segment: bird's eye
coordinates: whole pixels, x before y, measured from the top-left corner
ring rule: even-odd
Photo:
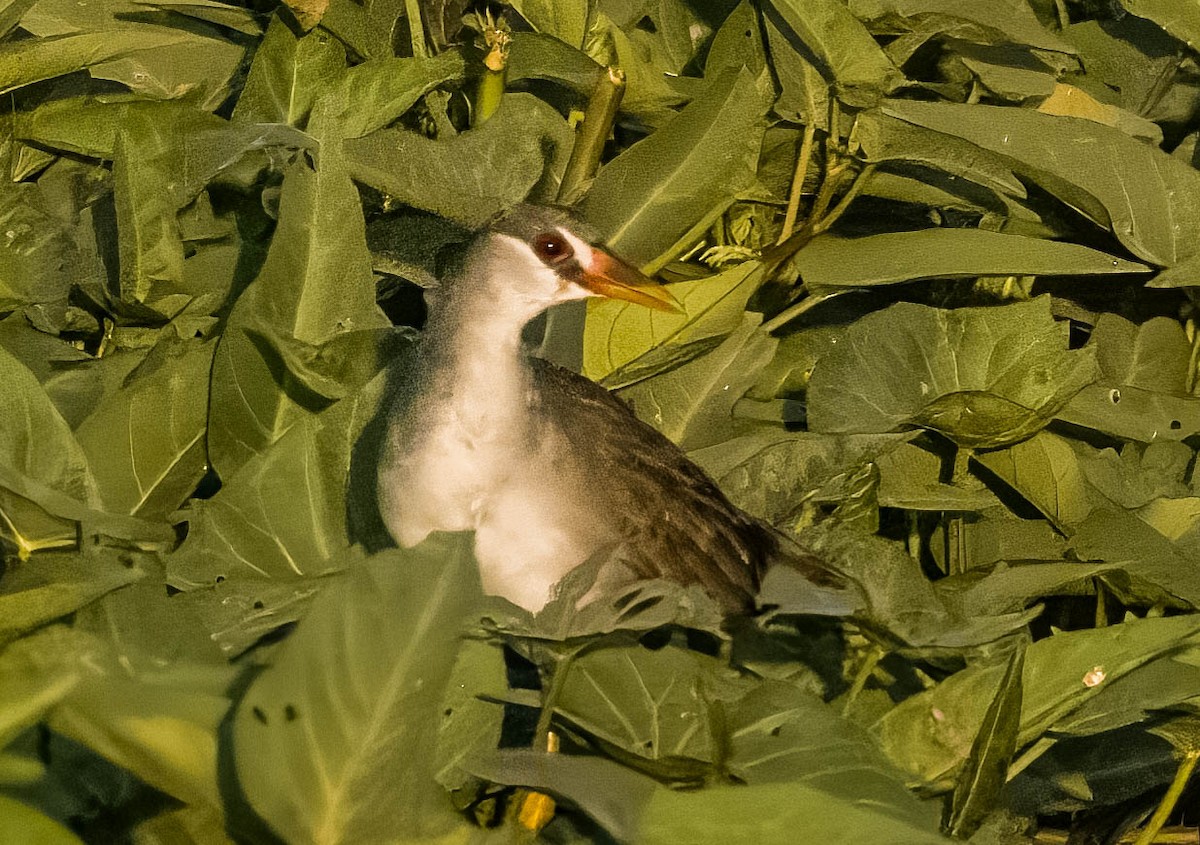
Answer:
[[[561,236],[551,233],[543,233],[535,238],[533,245],[536,254],[544,261],[548,263],[558,263],[572,257],[574,248]]]

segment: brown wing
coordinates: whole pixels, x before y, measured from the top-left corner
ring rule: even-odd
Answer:
[[[626,541],[627,562],[640,577],[662,577],[685,584],[699,584],[727,610],[751,610],[761,574],[780,551],[781,537],[775,530],[735,507],[714,484],[672,441],[634,416],[628,407],[596,383],[540,359],[533,359],[535,397],[572,446],[569,459],[577,463],[582,477],[596,480],[585,492]]]

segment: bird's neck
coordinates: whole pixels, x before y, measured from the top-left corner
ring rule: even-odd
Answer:
[[[422,343],[422,355],[427,365],[427,373],[437,376],[443,396],[448,393],[461,412],[473,416],[485,415],[493,419],[520,412],[528,403],[531,374],[521,337],[524,319],[494,307],[495,300],[490,299],[480,300],[478,305],[451,300],[431,308]]]

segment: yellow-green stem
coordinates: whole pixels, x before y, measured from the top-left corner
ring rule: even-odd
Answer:
[[[423,23],[421,15],[421,8],[419,0],[405,0],[405,11],[408,22],[413,56],[417,58],[424,58],[428,56],[423,29]]]
[[[599,166],[605,143],[612,131],[625,90],[626,84],[625,74],[618,68],[610,67],[600,74],[592,91],[582,119],[577,128],[575,142],[564,172],[558,195],[558,202],[569,205],[577,201],[587,189]]]
[[[1162,800],[1150,820],[1135,841],[1135,845],[1151,845],[1172,813],[1190,778],[1200,757],[1200,751],[1189,751],[1182,760],[1174,778]]]
[[[862,692],[878,664],[885,655],[884,649],[878,645],[872,645],[870,649],[865,656],[847,693],[843,709],[843,715],[849,714],[851,708],[858,695]]]
[[[783,227],[776,243],[782,244],[793,232],[798,214],[800,200],[802,195],[803,187],[811,159],[815,140],[816,127],[814,121],[810,120],[804,131],[803,138],[791,186]]]

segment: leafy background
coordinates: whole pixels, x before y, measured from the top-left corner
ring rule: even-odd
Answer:
[[[742,0],[521,0],[484,10],[450,0],[320,0],[287,8],[197,0],[0,0],[0,313],[0,536],[0,841],[52,843],[607,841],[647,843],[936,842],[951,834],[979,843],[1196,841],[1190,776],[1200,753],[1200,497],[1195,466],[1200,410],[1194,282],[1200,270],[1200,12],[1181,0]],[[686,313],[670,316],[611,301],[560,309],[531,333],[542,353],[603,383],[681,445],[741,507],[790,531],[847,575],[844,590],[820,591],[786,568],[766,575],[756,618],[725,628],[702,593],[652,581],[609,590],[580,612],[589,572],[576,573],[537,618],[481,594],[467,537],[436,537],[418,549],[368,552],[351,541],[347,502],[363,464],[354,447],[403,378],[423,312],[420,293],[468,229],[520,200],[572,200],[615,251],[671,284]],[[489,21],[507,42],[507,78],[484,67]],[[536,748],[511,738],[534,723]]]

